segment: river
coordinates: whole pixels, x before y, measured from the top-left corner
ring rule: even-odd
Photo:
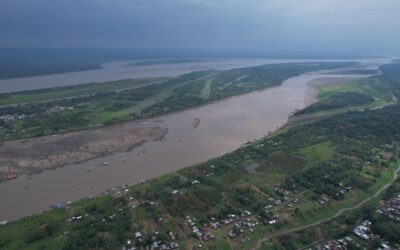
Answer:
[[[134,149],[130,152],[112,155],[83,163],[46,171],[39,175],[23,176],[0,185],[0,220],[13,220],[32,213],[37,213],[57,202],[74,201],[87,196],[95,195],[113,187],[134,183],[144,179],[150,179],[218,156],[231,151],[239,147],[245,142],[262,136],[282,125],[287,121],[288,117],[294,110],[303,108],[305,104],[309,82],[318,78],[337,77],[343,77],[343,75],[314,74],[306,74],[288,79],[282,85],[264,90],[230,98],[193,109],[142,121],[130,122],[135,126],[158,126],[168,128],[169,132],[162,141],[150,142]],[[386,61],[364,60],[363,63],[371,69]],[[103,166],[103,161],[108,161],[109,165]],[[366,77],[353,75],[350,77]],[[195,119],[200,121],[197,126]],[[125,161],[120,159],[127,157]]]

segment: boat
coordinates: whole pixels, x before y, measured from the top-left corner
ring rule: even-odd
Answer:
[[[12,173],[7,175],[4,177],[4,180],[9,180],[16,179],[18,177],[17,174]]]

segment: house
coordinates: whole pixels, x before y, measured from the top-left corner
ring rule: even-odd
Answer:
[[[231,231],[227,233],[229,234],[227,234],[229,238],[234,238],[238,235],[236,233],[231,230]]]
[[[198,239],[202,239],[203,235],[197,227],[193,227],[193,233]]]
[[[360,225],[356,227],[353,231],[358,237],[364,240],[369,240],[371,238],[369,234],[369,228],[363,225]]]
[[[170,244],[170,248],[173,249],[175,249],[179,247],[178,243],[172,242]]]
[[[173,231],[172,233],[170,230],[169,235],[171,239],[171,240],[175,240],[175,235],[174,237]]]
[[[60,203],[56,203],[54,204],[53,204],[52,208],[59,209],[60,209],[64,206]]]
[[[216,229],[220,227],[220,223],[218,222],[211,222],[211,227],[215,229]]]

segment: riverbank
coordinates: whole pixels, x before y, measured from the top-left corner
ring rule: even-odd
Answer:
[[[40,173],[46,170],[73,164],[82,163],[94,159],[117,153],[129,152],[134,148],[147,142],[161,140],[168,132],[168,128],[154,127],[139,127],[125,123],[104,128],[92,130],[68,133],[52,136],[47,136],[34,138],[27,140],[12,141],[2,142],[0,149],[0,177],[4,177],[12,173],[17,175],[26,174],[30,175]]]
[[[344,84],[353,81],[372,76],[373,75],[361,75],[357,76],[344,76],[340,78],[334,77],[336,78],[324,77],[322,76],[321,78],[313,80],[308,83],[309,88],[307,90],[306,96],[305,105],[308,106],[318,101],[317,95],[318,95],[319,88],[323,87],[324,86],[331,85]]]
[[[8,181],[0,185],[0,198],[9,201],[0,207],[0,217],[12,220],[47,208],[57,202],[72,200],[78,200],[84,197],[100,194],[102,191],[127,184],[135,183],[144,179],[152,179],[165,174],[170,173],[190,165],[193,165],[232,151],[238,148],[245,142],[260,138],[283,125],[294,110],[303,108],[308,82],[322,76],[306,74],[288,79],[282,85],[260,91],[229,98],[199,107],[150,119],[125,123],[131,126],[168,128],[168,132],[162,141],[152,141],[138,146],[129,152],[111,154],[107,156],[68,166],[64,168],[59,168],[26,178]],[[197,126],[192,126],[197,118],[200,122]],[[106,167],[99,167],[105,162],[110,164]],[[126,157],[125,161],[120,160]]]
[[[139,120],[200,106],[214,101],[279,85],[286,79],[308,72],[347,67],[358,64],[355,62],[318,62],[314,63],[301,63],[275,64],[221,71],[208,71],[194,72],[158,82],[150,79],[144,79],[141,87],[125,89],[118,91],[102,91],[93,93],[93,89],[89,90],[94,94],[87,96],[78,95],[74,98],[68,98],[55,100],[51,99],[45,102],[42,97],[41,102],[17,105],[0,108],[0,121],[2,125],[0,129],[0,140],[4,141],[31,138],[46,135],[51,135],[73,131],[90,129],[95,125],[109,125],[126,121]],[[14,99],[21,100],[29,98],[38,93],[44,96],[51,96],[58,92],[53,89],[47,89],[39,91],[28,91],[21,93],[13,93]],[[64,88],[79,93],[87,85],[76,88]],[[96,84],[91,84],[88,88],[93,88]],[[140,80],[132,82],[140,84]],[[8,98],[8,94],[2,97]],[[109,82],[106,86],[113,84]]]
[[[378,111],[374,110],[342,114],[316,123],[293,128],[289,131],[263,138],[231,153],[169,174],[138,185],[126,186],[113,190],[110,195],[106,195],[73,203],[61,204],[61,209],[53,209],[38,216],[33,216],[0,228],[1,235],[11,240],[2,241],[4,247],[18,246],[22,248],[36,244],[47,244],[52,243],[55,248],[77,246],[81,248],[91,248],[94,244],[101,245],[102,241],[95,235],[85,234],[91,230],[113,236],[107,242],[119,247],[129,244],[144,248],[156,241],[165,244],[177,243],[181,249],[190,249],[200,244],[206,249],[214,249],[221,245],[228,249],[249,249],[263,236],[314,223],[337,213],[345,208],[355,206],[371,193],[375,193],[392,180],[387,178],[387,173],[393,174],[392,170],[387,164],[391,159],[377,160],[379,155],[386,155],[396,147],[386,144],[387,138],[400,138],[396,126],[400,116],[398,107],[388,107]],[[261,172],[249,173],[245,168],[255,162],[259,163]],[[358,152],[351,149],[358,145],[361,137],[365,142]],[[369,126],[364,126],[364,121],[373,118],[376,122]],[[298,155],[304,156],[304,161],[298,163]],[[52,233],[48,234],[45,228],[51,225]],[[360,167],[359,172],[353,169],[354,164]],[[153,240],[147,241],[141,240],[142,236]],[[327,183],[335,183],[340,178],[340,184],[332,185]]]
[[[22,176],[14,180],[4,182],[0,186],[0,198],[9,201],[0,207],[0,216],[9,220],[17,219],[31,213],[36,213],[47,208],[56,202],[72,200],[78,200],[83,197],[97,195],[106,190],[119,186],[157,177],[180,169],[190,165],[196,164],[232,151],[238,148],[245,142],[259,138],[283,125],[293,110],[303,108],[307,82],[320,77],[319,75],[302,75],[287,80],[280,86],[229,98],[199,107],[150,119],[121,123],[125,126],[142,127],[153,127],[168,128],[168,132],[162,141],[151,141],[138,146],[129,152],[123,153],[117,153],[60,168],[45,171],[41,174],[26,178]],[[195,118],[201,121],[197,127],[192,125]],[[48,151],[42,157],[51,156],[51,146]],[[57,136],[47,136],[48,139],[57,140]],[[110,164],[105,167],[99,167],[105,162]],[[122,157],[127,157],[126,161],[121,161]],[[24,155],[25,151],[20,151],[20,155]],[[77,134],[86,132],[80,130]],[[40,137],[36,142],[41,143]],[[17,145],[22,144],[16,140]]]
[[[71,128],[66,125],[82,127],[82,123],[76,120],[86,120],[93,116],[91,123],[95,125],[100,116],[108,119],[106,123],[116,119],[114,113],[123,114],[119,119],[123,118],[135,109],[138,114],[130,114],[136,118],[186,110],[193,106],[198,106],[235,96],[274,86],[278,86],[288,77],[306,72],[313,69],[329,69],[341,66],[353,65],[355,63],[326,63],[310,64],[282,64],[238,69],[229,71],[207,72],[196,72],[156,84],[157,79],[144,79],[143,83],[134,80],[128,81],[116,82],[113,91],[100,94],[94,92],[90,98],[81,96],[82,89],[93,92],[94,84],[62,88],[67,93],[78,94],[77,100],[71,99],[53,100],[48,103],[40,103],[20,105],[12,107],[6,107],[1,110],[4,127],[9,127],[10,133],[1,132],[6,138],[13,131],[21,131],[13,137],[19,137],[23,135],[32,135],[32,129],[25,127],[42,123],[42,128],[37,131],[41,134],[51,134],[51,129],[65,132],[47,136],[34,137],[15,141],[5,141],[0,146],[0,176],[7,180],[14,179],[17,175],[39,173],[46,169],[50,169],[79,163],[117,153],[126,152],[148,141],[155,141],[165,136],[167,129],[162,129],[158,127],[137,128],[138,124],[143,124],[143,121],[121,123],[98,129],[92,125],[83,130],[74,132],[68,132]],[[53,98],[59,88],[36,91],[30,91],[14,94],[13,98],[8,95],[4,97],[19,100],[24,100],[40,93],[42,102],[46,96]],[[135,89],[116,91],[121,84],[123,88],[126,84],[140,85]],[[122,107],[126,108],[112,112],[115,108],[108,110],[103,107],[115,106]],[[198,117],[192,121],[192,127],[196,128],[200,123]],[[200,97],[201,101],[196,100],[199,85],[201,90]],[[107,83],[99,86],[108,89],[112,83]],[[187,100],[187,94],[192,95],[193,103]],[[209,89],[207,95],[202,94],[204,89]],[[68,107],[64,104],[58,102],[68,102]],[[243,87],[243,83],[247,83],[248,87]],[[31,105],[40,105],[32,109]],[[9,116],[14,118],[3,120]],[[140,84],[146,85],[142,89]],[[142,107],[139,111],[137,106]],[[211,92],[211,82],[213,86]],[[50,103],[52,107],[48,109]]]

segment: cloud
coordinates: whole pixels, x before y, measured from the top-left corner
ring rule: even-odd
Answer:
[[[78,47],[83,46],[121,47],[196,48],[283,48],[303,49],[320,47],[352,50],[356,49],[397,50],[397,42],[400,38],[400,28],[398,24],[398,10],[400,10],[400,0],[364,0],[360,1],[338,0],[37,0],[33,1],[19,0],[0,0],[0,29],[2,33],[0,40],[0,46]]]

